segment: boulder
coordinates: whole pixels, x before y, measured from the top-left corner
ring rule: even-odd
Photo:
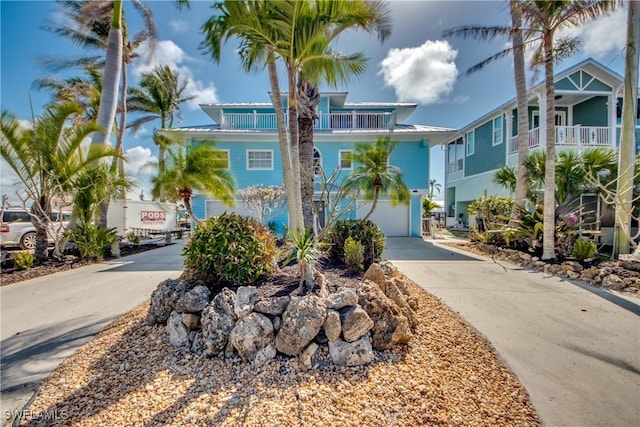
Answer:
[[[356,292],[352,289],[347,288],[339,291],[335,293],[329,295],[325,302],[328,309],[339,310],[345,307],[350,306],[356,306],[358,299]]]
[[[408,319],[401,313],[399,308],[394,302],[387,298],[378,285],[366,279],[357,289],[357,293],[359,298],[359,304],[367,313],[372,320],[374,325],[371,331],[373,348],[381,350],[388,349],[399,343],[405,343],[409,342],[412,336],[409,325]]]
[[[367,364],[373,360],[374,356],[370,339],[368,335],[365,335],[358,340],[353,342],[346,342],[342,340],[337,340],[333,342],[329,342],[329,351],[331,358],[335,364],[342,366],[357,366]]]
[[[591,267],[587,269],[582,271],[580,278],[583,280],[591,280],[598,276],[600,272],[600,269],[596,267]]]
[[[607,288],[615,290],[620,290],[625,289],[626,285],[623,279],[622,280],[619,276],[612,274],[610,274],[602,279],[602,285]]]
[[[148,325],[161,324],[166,324],[174,308],[176,302],[188,291],[189,281],[180,279],[167,279],[160,283],[151,295],[149,310],[147,314],[146,321]]]
[[[199,313],[209,304],[211,295],[210,290],[204,286],[197,286],[184,294],[176,303],[175,310],[181,313]]]
[[[313,362],[313,358],[317,351],[319,347],[316,343],[312,342],[300,355],[299,358],[300,362],[305,369],[311,369]]]
[[[278,351],[287,355],[292,356],[298,355],[314,338],[318,333],[324,323],[326,315],[326,305],[322,299],[313,295],[309,295],[302,297],[292,297],[286,309],[282,315],[282,325],[276,337],[276,346]]]
[[[205,348],[204,338],[202,331],[190,331],[189,337],[191,344],[191,351],[196,354],[202,354]]]
[[[253,311],[253,307],[254,303],[253,298],[257,292],[257,288],[253,286],[242,286],[237,289],[236,296],[237,297],[235,311],[238,318],[244,317]]]
[[[181,317],[182,321],[187,328],[191,330],[195,330],[200,328],[201,327],[200,320],[200,315],[192,313],[181,313]]]
[[[233,347],[238,353],[243,360],[253,363],[256,366],[260,366],[276,356],[275,337],[272,323],[269,318],[262,314],[253,312],[238,320],[229,335],[229,341]]]
[[[235,314],[236,296],[230,289],[225,288],[214,297],[212,301],[203,311],[201,317],[201,326],[203,333],[205,344],[205,354],[209,356],[217,355],[223,352],[227,344],[229,334],[233,328],[237,319]]]
[[[326,336],[329,341],[333,341],[337,340],[340,336],[342,330],[340,316],[339,312],[328,308],[323,328]]]
[[[264,314],[275,315],[279,316],[284,312],[288,305],[290,300],[290,296],[283,296],[277,297],[267,298],[257,301],[254,306],[254,311],[256,311]]]
[[[365,335],[373,328],[374,324],[372,320],[361,306],[351,306],[340,311],[340,318],[343,340],[349,342],[353,342]],[[330,342],[335,340],[330,340]]]
[[[367,280],[371,281],[377,284],[384,292],[386,283],[386,277],[383,269],[380,264],[374,263],[368,268],[363,277],[363,281],[367,281]]]
[[[402,275],[396,266],[391,262],[386,260],[383,260],[378,262],[379,265],[383,271],[385,276],[388,278],[399,277],[403,276]]]
[[[169,341],[173,346],[178,347],[183,347],[190,348],[189,330],[184,324],[180,313],[173,311],[170,316],[167,322],[167,332],[169,337]]]
[[[408,301],[406,294],[401,289],[406,289],[406,284],[400,278],[394,278],[387,280],[386,285],[385,295],[394,302],[396,303],[401,313],[408,319],[411,328],[415,328],[416,325],[415,314]]]

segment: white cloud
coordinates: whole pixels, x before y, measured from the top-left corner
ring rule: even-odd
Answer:
[[[459,73],[454,61],[458,53],[447,41],[434,41],[428,40],[419,47],[405,48],[396,48],[390,49],[387,55],[380,64],[379,74],[383,75],[385,84],[394,88],[398,101],[412,101],[427,104],[442,102],[451,91]]]
[[[127,160],[125,164],[125,172],[133,176],[141,174],[148,174],[153,173],[150,171],[141,171],[141,168],[149,162],[157,162],[157,157],[152,153],[151,149],[140,146],[135,146],[125,151],[125,155]]]
[[[169,26],[171,30],[175,33],[182,33],[186,32],[189,28],[189,23],[183,20],[173,20],[169,21]]]
[[[626,20],[627,18],[626,7],[622,8],[618,8],[615,12],[591,22],[583,26],[571,30],[571,33],[581,37],[584,43],[583,48],[585,55],[601,58],[606,55],[619,52],[624,48],[626,41]]]
[[[18,122],[21,128],[26,129],[32,129],[33,127],[33,122],[29,120],[19,119],[18,118]]]
[[[181,77],[188,79],[185,95],[196,97],[185,104],[189,110],[199,110],[199,104],[204,103],[213,103],[218,102],[216,87],[212,81],[206,82],[194,79],[193,71],[186,64],[190,62],[195,62],[196,60],[187,55],[179,46],[172,41],[168,40],[157,41],[154,51],[150,51],[149,46],[145,45],[139,49],[143,59],[133,68],[133,74],[139,79],[141,74],[151,72],[156,65],[165,65],[178,72]]]

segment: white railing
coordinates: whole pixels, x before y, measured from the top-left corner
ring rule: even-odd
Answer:
[[[395,113],[362,113],[353,112],[349,113],[321,113],[314,124],[314,129],[381,129],[392,128],[395,124]],[[276,129],[276,117],[275,113],[222,113],[220,125],[222,129]],[[285,124],[289,121],[285,114]]]
[[[584,147],[611,146],[609,127],[582,126],[579,125],[575,126],[555,126],[556,146],[577,146]],[[528,131],[529,141],[529,149],[539,147],[541,142],[540,133],[540,128],[535,128]],[[517,139],[517,135],[510,138],[509,149],[509,153],[512,154],[518,152]]]
[[[455,163],[448,163],[447,166],[447,173],[453,173],[459,171],[463,169],[463,161],[462,159],[458,159]]]

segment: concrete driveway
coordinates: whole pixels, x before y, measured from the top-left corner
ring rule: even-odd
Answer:
[[[492,260],[460,252],[438,243],[426,242],[419,238],[389,238],[383,257],[391,261],[406,275],[426,290],[438,297],[489,340],[505,362],[528,390],[533,404],[546,426],[640,426],[640,298],[620,296],[609,291],[528,270],[509,264],[496,264]]]
[[[159,282],[165,279],[178,277],[183,269],[181,252],[185,240],[177,240],[175,244],[130,256],[117,260],[92,265],[26,281],[0,287],[1,386],[2,394],[2,416],[5,421],[5,410],[16,409],[18,403],[29,397],[37,384],[47,377],[66,358],[91,339],[112,321],[149,298]]]

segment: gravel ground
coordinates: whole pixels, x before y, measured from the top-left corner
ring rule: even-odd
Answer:
[[[195,425],[200,426],[318,426],[335,425],[346,426],[487,425],[504,426],[539,425],[539,420],[522,385],[500,362],[492,347],[440,301],[414,285],[413,292],[420,300],[419,325],[412,343],[389,351],[377,352],[374,362],[367,366],[348,368],[333,367],[326,353],[319,354],[314,369],[305,370],[297,360],[280,356],[259,368],[241,363],[238,358],[223,359],[198,357],[183,353],[168,344],[163,326],[147,326],[144,320],[149,303],[143,304],[118,320],[61,365],[42,385],[23,422],[30,425],[131,426]]]

